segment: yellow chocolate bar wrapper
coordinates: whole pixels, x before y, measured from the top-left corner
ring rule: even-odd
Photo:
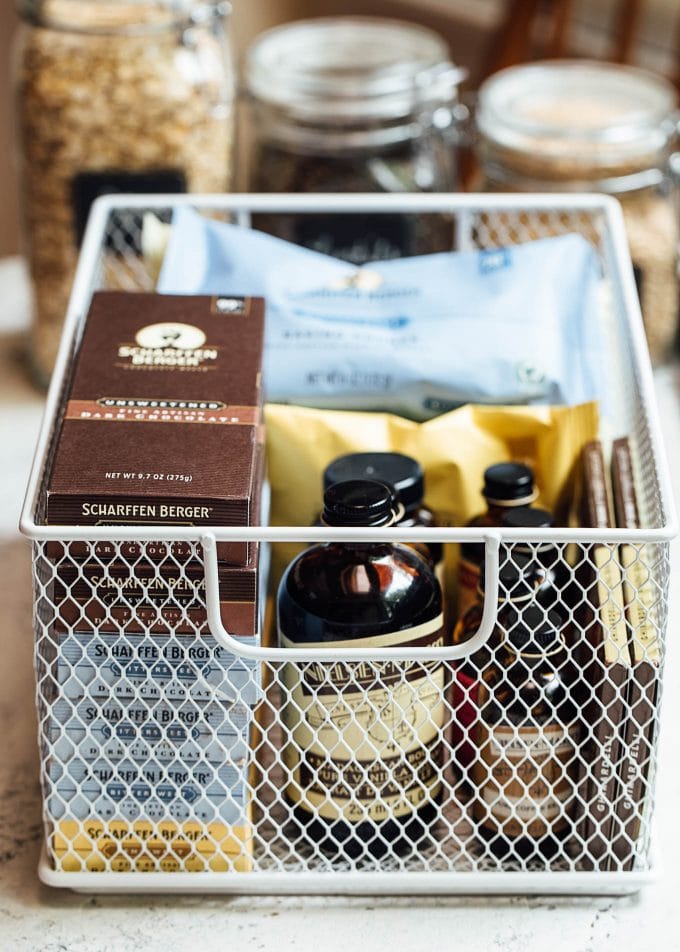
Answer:
[[[177,822],[166,820],[155,823],[145,820],[130,822],[117,820],[105,821],[95,818],[90,820],[61,820],[56,823],[49,845],[55,868],[64,871],[84,871],[192,871],[247,872],[252,869],[252,827],[249,823],[233,827],[220,823],[203,824],[196,821]]]

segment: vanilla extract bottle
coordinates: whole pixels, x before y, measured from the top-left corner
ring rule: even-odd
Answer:
[[[444,665],[439,662],[334,662],[330,654],[329,662],[286,664],[283,671],[284,695],[282,716],[285,732],[284,763],[288,774],[285,795],[292,808],[303,838],[325,852],[358,861],[416,849],[426,837],[436,816],[442,784],[442,730],[444,722]],[[372,648],[441,646],[445,643],[440,586],[431,567],[416,551],[404,545],[381,542],[330,543],[309,547],[290,564],[280,584],[277,603],[280,646],[324,648],[367,647]],[[349,480],[332,485],[324,495],[323,522],[329,526],[388,527],[399,517],[392,488],[372,480]]]
[[[479,696],[480,715],[475,731],[477,751],[473,772],[475,791],[473,814],[479,836],[489,851],[498,858],[526,859],[549,858],[560,852],[562,842],[571,830],[571,812],[575,790],[576,753],[582,730],[578,699],[578,680],[564,640],[564,615],[533,605],[517,611],[514,623],[510,624],[495,661],[486,671]]]
[[[572,586],[569,567],[562,557],[558,544],[552,541],[530,542],[519,541],[512,544],[511,552],[533,559],[543,568],[544,576],[535,593],[535,601],[546,609],[554,608],[567,613],[568,592]],[[548,511],[540,508],[523,507],[509,510],[503,516],[502,527],[512,529],[550,529],[554,524],[553,517]]]
[[[518,609],[532,604],[545,578],[543,567],[528,553],[517,553],[510,559],[506,550],[501,550],[495,626],[487,642],[471,655],[455,663],[451,699],[454,716],[451,731],[451,741],[454,765],[460,778],[468,784],[470,780],[470,770],[476,755],[473,734],[478,717],[479,689],[485,674],[494,663],[508,628],[517,622]],[[481,625],[485,590],[485,572],[482,566],[477,600],[471,604],[453,629],[453,644],[462,644],[474,636]]]
[[[384,483],[392,488],[396,495],[401,510],[395,525],[406,527],[431,527],[435,525],[434,513],[424,505],[425,479],[422,467],[418,461],[405,454],[394,452],[364,452],[347,454],[332,461],[323,472],[324,491],[338,482],[353,479],[371,479]],[[443,547],[441,543],[412,543],[408,544],[432,564],[441,585],[443,580],[444,567],[443,560]]]
[[[487,509],[467,522],[468,527],[501,527],[505,515],[512,509],[528,508],[539,496],[534,483],[534,475],[531,468],[521,463],[509,461],[492,465],[485,470],[482,492],[487,504]],[[458,618],[462,617],[465,611],[477,600],[480,572],[484,557],[484,543],[466,542],[461,544],[458,574]]]

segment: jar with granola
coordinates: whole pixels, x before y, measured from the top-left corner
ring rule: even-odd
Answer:
[[[228,3],[189,0],[19,0],[22,19],[15,66],[24,242],[30,269],[34,299],[32,357],[37,376],[45,383],[53,366],[80,243],[91,204],[101,194],[115,192],[220,192],[227,189],[231,178],[233,79],[227,32]],[[133,260],[136,251],[133,225],[122,247],[110,249]]]
[[[482,168],[484,190],[532,192],[605,192],[621,201],[649,345],[653,360],[663,360],[675,342],[678,316],[678,284],[676,272],[677,225],[670,193],[668,161],[676,136],[677,92],[667,80],[653,73],[623,65],[583,60],[554,60],[507,68],[490,77],[480,88],[476,117],[478,157]],[[556,223],[563,232],[565,223]]]

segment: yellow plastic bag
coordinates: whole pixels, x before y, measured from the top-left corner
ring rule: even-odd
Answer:
[[[566,510],[571,487],[583,444],[598,437],[599,417],[596,402],[575,406],[517,407],[468,405],[421,424],[388,414],[320,410],[289,405],[270,404],[266,406],[267,450],[272,493],[272,525],[312,525],[322,508],[322,473],[327,464],[340,455],[363,451],[397,451],[411,456],[420,461],[425,473],[425,504],[433,511],[440,526],[463,525],[486,506],[481,495],[484,469],[494,463],[510,459],[524,462],[533,467],[540,495],[536,504],[552,511],[558,524],[566,524]],[[274,553],[272,579],[276,585],[282,571],[301,546],[280,544]],[[447,577],[451,579],[455,553],[447,561]]]

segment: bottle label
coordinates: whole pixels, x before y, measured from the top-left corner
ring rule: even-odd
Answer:
[[[328,820],[344,820],[350,823],[379,822],[408,815],[436,796],[441,786],[442,747],[441,736],[444,719],[444,666],[440,661],[414,662],[338,662],[330,661],[283,665],[283,683],[286,691],[283,719],[288,734],[283,756],[291,778],[287,791],[290,799],[308,812]],[[443,618],[441,614],[426,623],[391,634],[345,641],[300,644],[291,641],[279,630],[279,642],[284,647],[326,648],[330,652],[337,648],[431,647],[444,645]]]
[[[458,616],[460,619],[470,606],[480,600],[479,590],[480,575],[481,573],[480,566],[462,557],[459,562],[458,573],[458,591],[457,595],[458,603]]]
[[[565,804],[573,793],[573,784],[566,767],[574,757],[577,741],[577,727],[555,724],[514,728],[508,724],[491,725],[480,723],[478,731],[478,757],[473,774],[479,798],[474,807],[475,818],[485,826],[510,838],[525,836],[539,838],[549,831],[558,832],[567,822]]]

